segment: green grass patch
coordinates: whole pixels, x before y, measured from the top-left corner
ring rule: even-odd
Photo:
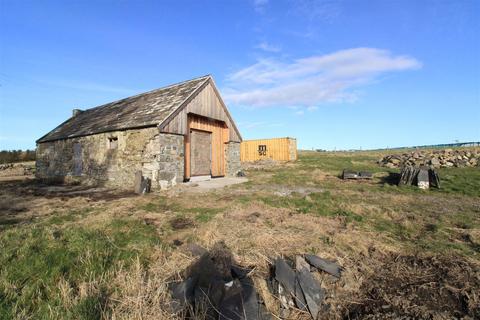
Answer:
[[[411,239],[413,230],[411,230],[400,223],[395,221],[389,220],[382,218],[376,218],[373,222],[373,226],[375,230],[382,233],[386,233],[392,236],[397,239],[402,240],[407,240]]]
[[[437,191],[448,193],[456,193],[476,197],[480,197],[480,167],[476,167],[470,168],[445,168],[439,170],[439,174],[441,182],[441,188]]]
[[[214,218],[217,214],[223,211],[223,208],[205,208],[201,207],[203,208],[191,208],[187,211],[192,212],[196,214],[195,219],[197,220],[196,221],[204,223],[208,222]]]
[[[277,196],[264,197],[260,200],[270,206],[282,208],[289,208],[301,214],[311,214],[328,217],[343,217],[347,223],[352,222],[356,222],[361,223],[364,219],[364,217],[347,210],[343,209],[339,206],[340,200],[329,192],[322,192],[312,193],[306,196],[301,196],[294,193],[290,196],[281,197]]]
[[[165,197],[159,197],[155,199],[155,200],[140,206],[140,209],[144,210],[148,212],[163,212],[169,210],[173,210],[177,208],[178,207],[176,204],[172,203]]]
[[[367,171],[376,172],[387,171],[386,169],[377,165],[376,162],[379,158],[379,156],[362,153],[321,153],[308,152],[299,155],[299,168],[306,170],[310,170],[316,168],[339,176],[344,169],[359,171]]]
[[[94,212],[94,208],[88,207],[76,210],[71,210],[65,213],[61,213],[57,211],[52,212],[52,217],[47,220],[46,224],[58,225],[62,225],[66,222],[71,222],[84,217],[90,213]]]
[[[95,319],[100,309],[97,297],[90,297],[76,305],[71,307],[64,306],[57,288],[60,279],[64,279],[74,288],[78,288],[79,284],[96,279],[106,281],[112,270],[121,262],[128,266],[133,259],[138,256],[144,264],[148,261],[148,254],[152,246],[159,244],[159,240],[153,227],[144,224],[139,221],[116,219],[107,225],[97,229],[75,226],[60,231],[54,226],[37,225],[13,228],[0,233],[0,295],[1,299],[0,310],[6,314],[17,314],[24,312],[38,319],[50,318],[50,308],[54,308],[58,318],[73,319]]]

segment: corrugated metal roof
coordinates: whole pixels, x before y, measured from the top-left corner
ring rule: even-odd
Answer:
[[[106,104],[90,109],[88,109],[69,119],[41,138],[36,142],[38,143],[94,134],[105,132],[135,128],[154,126],[161,124],[169,115],[182,106],[184,102],[200,88],[211,77],[207,75],[202,77],[186,81],[144,93]]]

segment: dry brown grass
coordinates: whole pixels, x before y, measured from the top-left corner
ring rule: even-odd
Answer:
[[[0,191],[0,221],[7,219],[14,221],[8,228],[25,228],[30,226],[49,227],[51,218],[66,217],[56,228],[65,229],[81,227],[90,230],[100,230],[113,220],[136,221],[155,228],[160,243],[151,247],[147,262],[138,258],[130,264],[114,260],[112,269],[76,285],[63,278],[57,280],[57,290],[64,309],[72,309],[85,297],[102,296],[106,299],[101,314],[103,318],[118,319],[175,319],[183,316],[170,313],[167,282],[181,278],[183,272],[195,259],[183,247],[172,243],[196,243],[209,249],[220,241],[224,241],[239,264],[253,267],[252,277],[269,310],[277,314],[278,303],[266,286],[270,263],[278,256],[291,257],[303,253],[313,253],[336,261],[345,268],[342,278],[336,281],[327,275],[319,274],[318,278],[328,295],[326,301],[331,306],[325,317],[332,319],[341,319],[365,304],[364,293],[371,288],[370,282],[383,266],[393,267],[391,256],[412,256],[419,252],[427,256],[440,256],[446,254],[472,268],[480,269],[475,246],[480,240],[480,202],[478,198],[459,194],[407,191],[380,187],[381,173],[372,181],[360,182],[346,182],[339,180],[332,167],[308,169],[301,163],[248,171],[251,182],[222,190],[215,190],[204,193],[191,193],[182,188],[140,197],[116,196],[107,191],[74,195],[67,195],[58,188],[48,194],[42,191],[45,187],[30,183],[4,182]],[[295,177],[285,185],[281,178],[290,171],[295,176],[307,176],[305,183]],[[192,221],[176,231],[172,226],[172,220],[181,219]],[[309,207],[309,201],[326,201],[319,207],[326,211],[317,212]],[[330,194],[323,200],[307,200],[308,193]],[[406,266],[390,272],[400,279],[402,271],[407,276],[411,270]],[[49,317],[54,319],[63,316],[53,308]],[[25,311],[20,310],[14,315],[18,318],[27,317]],[[306,213],[298,213],[296,206],[303,206],[308,209]],[[354,165],[365,165],[365,160],[353,160]],[[279,199],[279,205],[269,203],[266,199]],[[292,319],[306,316],[297,312],[292,314]],[[287,193],[282,197],[274,194],[279,191]],[[347,215],[333,214],[342,209]],[[341,155],[342,159],[348,159],[347,155]],[[391,300],[393,292],[387,292]]]

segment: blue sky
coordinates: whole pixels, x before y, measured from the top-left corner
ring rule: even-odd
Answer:
[[[267,1],[26,1],[0,0],[0,149],[35,148],[35,140],[69,117],[73,108],[88,108],[172,83],[211,73],[245,139],[284,136],[296,137],[300,148],[342,149],[390,147],[480,140],[480,1],[396,1],[392,0],[372,1]]]

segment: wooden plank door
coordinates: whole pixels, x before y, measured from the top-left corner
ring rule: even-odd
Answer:
[[[210,132],[195,130],[190,130],[190,149],[191,176],[211,175],[212,161],[211,157],[212,153],[212,140]]]

